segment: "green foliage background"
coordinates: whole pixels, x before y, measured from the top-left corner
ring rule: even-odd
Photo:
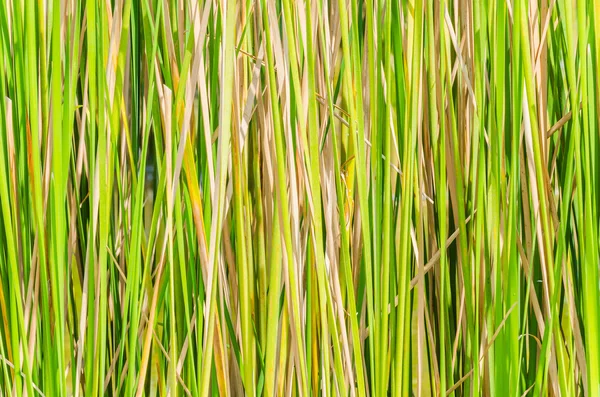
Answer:
[[[241,396],[339,396],[433,395],[450,396],[596,395],[600,393],[599,299],[598,294],[600,176],[598,158],[600,126],[600,1],[589,0],[3,0],[0,9],[0,396]]]

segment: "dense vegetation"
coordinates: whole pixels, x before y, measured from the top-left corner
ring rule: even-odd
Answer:
[[[599,278],[600,132],[600,1],[587,0],[1,0],[0,11],[0,396],[227,396],[338,395],[597,396],[600,392]]]

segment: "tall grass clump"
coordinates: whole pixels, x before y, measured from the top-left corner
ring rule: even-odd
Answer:
[[[591,0],[1,0],[0,13],[0,396],[359,396],[600,396],[600,216],[600,1]]]

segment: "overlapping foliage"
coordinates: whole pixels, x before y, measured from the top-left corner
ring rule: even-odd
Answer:
[[[598,395],[600,386],[598,269],[599,141],[600,2],[591,0],[274,0],[3,0],[0,9],[0,396],[147,396],[162,395],[219,396],[552,395]]]

